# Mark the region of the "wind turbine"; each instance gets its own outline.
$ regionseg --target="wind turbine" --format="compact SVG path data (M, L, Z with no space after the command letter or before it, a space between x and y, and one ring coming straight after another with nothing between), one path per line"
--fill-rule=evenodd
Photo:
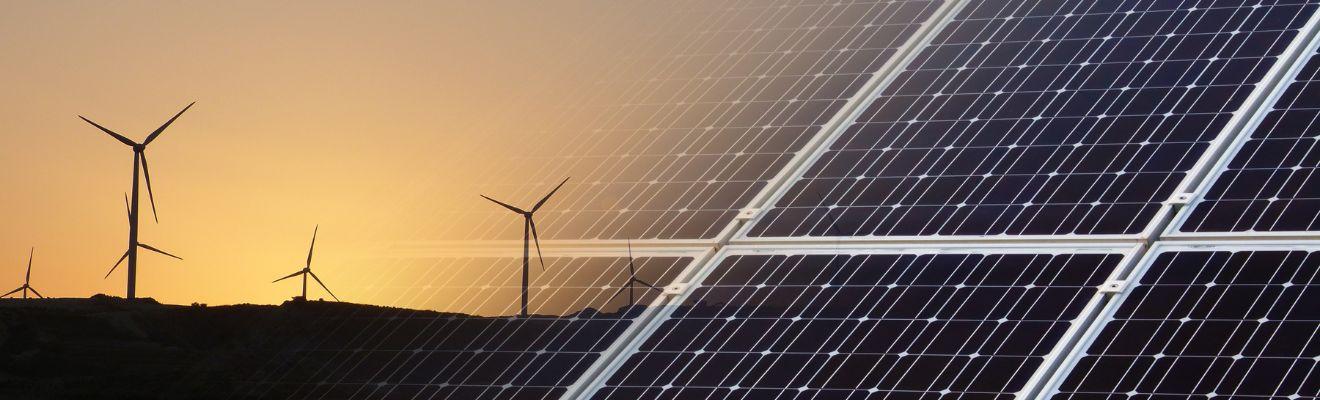
M544 262L539 244L539 240L534 219L534 213L540 209L557 190L559 190L571 177L563 181L533 206L529 212L483 195L480 196L523 216L524 220L524 228L521 297L521 306L520 317L527 317L529 261L529 239L535 241L538 257L544 271Z
M274 283L297 276L302 275L302 292L301 299L307 300L307 277L310 276L329 294L337 301L340 301L312 271L310 267L312 260L317 234L319 230L319 224L314 229L314 233L305 266L302 270L276 280L271 283Z
M630 239L628 242L628 254L629 260L628 264L629 274L629 278L627 284L621 287L609 300L612 300L627 290L628 296L628 309L630 310L635 304L634 293L635 285L640 284L655 291L663 293L663 290L655 286L636 277L635 265L632 253Z
M22 293L22 298L27 299L28 297L27 293L30 291L38 297L45 298L35 288L30 287L30 279L34 249L33 247L30 251L29 260L24 284L18 288L11 291L0 296L2 298L21 291Z
M139 247L177 259L183 259L138 241L139 191L140 174L145 179L150 202L152 207L153 218L158 224L158 219L147 161L145 155L146 147L156 139L180 116L196 102L190 104L154 131L141 143L135 142L80 115L80 118L133 149L133 179L129 209L129 228L128 247L126 251L107 274L107 278L126 258L128 260L127 271L127 286L126 297L134 300L137 269L137 251Z

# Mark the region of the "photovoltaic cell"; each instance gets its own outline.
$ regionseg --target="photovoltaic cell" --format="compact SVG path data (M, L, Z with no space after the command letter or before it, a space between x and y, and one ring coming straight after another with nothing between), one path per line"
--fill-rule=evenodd
M1320 165L1320 147L1316 124L1320 109L1318 75L1320 71L1320 59L1312 56L1256 129L1193 209L1180 230L1187 232L1320 231L1320 179L1315 172Z
M614 296L630 277L625 257L548 258L546 271L532 274L529 318L518 318L521 258L457 258L405 260L393 267L404 277L400 291L426 290L421 301L440 311L422 311L400 308L370 308L318 302L290 305L318 312L315 317L293 323L291 328L306 333L306 342L280 344L264 367L254 372L250 387L242 394L260 398L320 398L353 399L403 398L450 399L556 399L593 364L658 294L657 290L638 286L636 306L628 306L626 293ZM636 258L637 278L657 286L667 285L692 259L688 257ZM413 273L434 271L430 277Z
M866 255L736 255L727 257L630 357L595 395L594 399L802 399L931 398L1010 399L1020 390L1123 256L1118 254L942 254L938 255L876 254Z
M524 197L528 205L567 175L574 177L538 222L544 239L619 239L630 238L697 239L714 237L842 107L942 2L935 0L821 2L812 0L748 0L717 2L701 1L670 2L653 19L676 21L655 27L646 50L588 62L614 65L576 100L559 96L536 102L538 108L552 107L559 116L529 139L528 151L495 171L473 171L489 176L482 191L495 197ZM471 207L435 226L434 239L509 239L521 236L520 227L507 221L505 211L474 200Z
M1055 399L1283 399L1316 398L1320 389L1317 367L1320 354L1320 294L1317 290L1320 255L1312 251L1173 251L1160 254L1068 375Z
M1313 1L1024 1L971 2L876 98L863 115L841 135L750 231L749 236L837 236L1132 234L1141 232L1228 121L1316 8Z

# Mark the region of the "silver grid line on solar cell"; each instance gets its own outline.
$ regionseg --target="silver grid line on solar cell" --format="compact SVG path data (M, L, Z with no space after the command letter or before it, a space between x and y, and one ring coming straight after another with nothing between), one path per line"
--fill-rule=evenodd
M1120 279L1124 281L1123 288L1111 298L1093 321L1081 335L1077 344L1073 350L1067 353L1058 370L1041 388L1037 396L1025 400L1049 400L1054 396L1060 394L1060 388L1069 377L1089 348L1093 345L1107 325L1115 320L1116 314L1141 283L1147 273L1163 254L1174 253L1239 252L1288 252L1293 251L1314 254L1320 251L1320 236L1305 241L1283 240L1268 238L1253 240L1209 240L1184 243L1158 243L1144 252L1131 270ZM1188 394L1172 394L1176 396L1184 396ZM1135 393L1127 393L1130 398Z
M617 358L578 399L591 399L592 395L606 387L606 380L617 373L629 356L638 352L646 339L657 331L677 308L691 298L704 281L717 271L720 265L729 257L775 255L833 255L856 256L879 255L1033 255L1105 254L1123 257L1110 273L1106 283L1128 272L1137 259L1140 246L1125 246L1074 244L1036 246L1006 243L998 243L979 246L956 247L938 244L897 246L892 244L842 245L809 244L791 247L758 245L744 246L734 245L723 248L705 263L705 267L681 285L685 289L682 294L669 299L668 304L648 321L645 333L624 348ZM1057 343L1051 346L1040 367L1034 371L1020 394L1037 393L1040 385L1046 382L1065 358L1068 350L1074 347L1111 295L1097 290L1086 302L1084 308Z
M1226 140L1227 144L1217 159L1200 170L1196 186L1189 190L1189 203L1181 208L1162 236L1170 238L1196 238L1229 240L1240 238L1247 239L1263 237L1283 238L1290 237L1301 239L1314 238L1316 232L1275 231L1229 232L1200 232L1184 231L1183 227L1198 204L1204 201L1204 196L1228 170L1230 164L1247 143L1253 138L1255 131L1262 128L1262 124L1273 111L1282 109L1276 104L1304 69L1309 61L1316 58L1316 53L1320 51L1320 13L1316 14L1308 24L1307 36L1299 38L1280 61L1286 64L1276 66L1277 71L1271 71L1271 75L1278 75L1272 82L1273 88L1268 95L1261 98L1246 122L1230 139Z

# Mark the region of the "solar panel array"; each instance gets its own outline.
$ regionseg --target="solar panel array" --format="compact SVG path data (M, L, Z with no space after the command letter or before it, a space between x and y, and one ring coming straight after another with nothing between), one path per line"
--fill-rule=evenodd
M727 257L661 325L595 395L595 399L782 398L921 398L949 395L961 398L1010 399L1027 381L1124 256L1119 254L873 254L865 255L738 255Z
M1141 399L1164 398L1200 399L1231 398L1315 399L1320 393L1320 290L1320 247L1309 251L1249 250L1172 251L1160 253L1075 366L1053 399Z
M1320 165L1320 151L1316 124L1320 111L1320 101L1315 93L1320 87L1320 58L1306 57L1304 67L1231 160L1183 223L1181 230L1187 232L1245 232L1312 231L1320 229L1320 178L1316 177L1316 170Z
M750 232L750 236L841 236L1133 234L1143 231L1199 158L1315 10L1313 1L1016 1L972 2L877 96L862 117L829 147Z
M470 171L485 177L479 191L498 198L530 204L566 176L574 177L538 221L543 239L712 239L861 88L942 2L938 0L875 0L836 2L801 0L711 2L692 0L671 3L654 17L653 33L632 52L584 62L609 64L607 71L575 98L551 93L535 102L534 107L554 109L559 116L528 139L514 159L488 171ZM449 216L427 236L449 239L515 239L522 234L503 209L481 202L472 193L470 206Z
M523 193L515 204L530 204L566 175L575 178L537 218L543 239L705 239L724 255L695 265L693 286L652 314L619 306L617 258L579 258L549 269L552 283L531 285L541 316L525 320L450 316L372 317L372 328L295 352L292 361L275 365L256 393L294 393L289 397L360 398L824 399L956 398L965 399L1119 398L1317 398L1317 303L1313 296L1320 240L1301 250L1161 250L1159 239L1135 235L1168 223L1177 207L1165 201L1206 174L1219 179L1189 215L1186 231L1311 230L1320 212L1309 176L1316 168L1310 86L1320 67L1308 50L1303 71L1253 133L1237 125L1278 82L1274 74L1302 43L1315 42L1317 0L1083 0L766 2L737 0L726 3L687 1L654 18L656 47L618 56L596 85L624 91L560 105L564 120L547 126L541 152L518 159L517 173L490 170L486 194ZM402 289L459 292L458 303L409 305L498 316L517 313L516 259L502 259L498 268L479 266L455 274L482 285L440 285L438 277L398 283ZM469 222L437 227L434 236L470 239L517 238L516 217L492 205ZM381 331L451 337L474 321L519 338L507 347L491 337L425 342L422 351ZM768 187L779 190L741 238L725 236L735 214ZM691 258L652 258L651 283L670 283ZM1220 143L1251 135L1221 174L1201 168L1217 165ZM1024 247L968 245L967 238L1031 234ZM869 240L903 236L921 249L898 250ZM1110 278L1131 274L1132 287L1113 294ZM913 56L892 71L879 70L898 53ZM811 238L822 235L841 241L832 249ZM837 133L821 130L831 119L845 123ZM434 267L424 262L407 266L424 275ZM849 99L870 99L850 115ZM963 6L949 16L935 11L953 4ZM819 149L807 143L834 134ZM661 240L643 246L691 245ZM807 164L789 163L803 149Z
M562 395L633 322L659 293L645 287L636 292L637 306L629 308L626 295L616 295L629 278L628 258L606 257L549 258L545 272L533 265L528 318L516 318L521 287L521 258L461 258L403 259L381 273L400 277L398 281L381 288L383 292L420 291L396 296L422 296L412 308L448 310L442 313L407 309L339 309L335 303L307 305L326 308L319 316L290 328L306 331L307 341L285 345L255 374L244 395L259 398L555 399ZM635 260L637 278L658 286L666 285L693 260L689 257L640 257ZM383 304L409 304L409 300L397 300Z

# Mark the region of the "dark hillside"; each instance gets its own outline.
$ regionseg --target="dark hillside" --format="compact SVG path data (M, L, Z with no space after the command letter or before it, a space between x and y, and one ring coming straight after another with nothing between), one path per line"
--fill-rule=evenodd
M183 306L163 305L149 299L133 301L101 295L86 299L0 300L0 399L67 399L286 398L280 391L262 390L260 395L246 395L245 381L252 379L254 372L278 364L278 359L300 349L327 345L325 333L344 329L346 322L381 319L444 319L448 317L482 320L505 320L353 304L324 302L287 302L282 305Z
M465 399L550 399L579 377L641 309L628 313L600 313L590 308L569 316L481 317L322 301L290 302L280 305L181 306L160 304L148 298L132 301L100 295L89 298L54 298L50 300L0 300L0 399L390 399L423 396L461 396Z

